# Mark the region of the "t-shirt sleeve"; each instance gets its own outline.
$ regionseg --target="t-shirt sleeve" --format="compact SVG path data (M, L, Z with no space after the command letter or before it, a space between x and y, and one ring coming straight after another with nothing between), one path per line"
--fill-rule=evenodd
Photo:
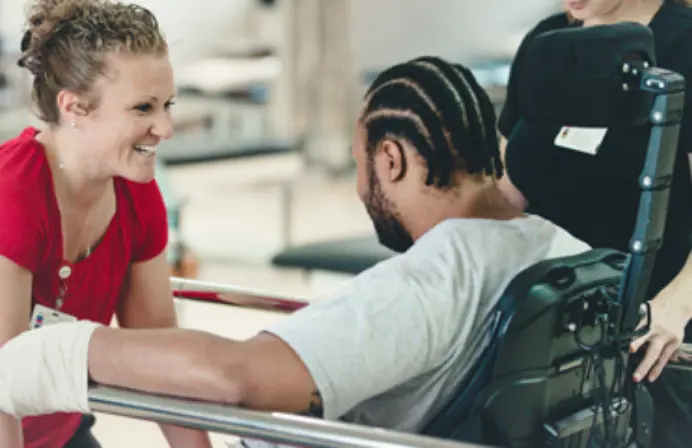
M437 367L445 358L450 349L453 331L449 331L445 322L440 322L440 314L445 312L443 307L431 304L418 283L401 275L365 275L357 278L335 297L311 305L265 330L280 338L296 352L310 373L322 397L325 419L334 420L342 417L357 405Z
M168 228L167 211L162 194L156 182L153 181L146 184L140 185L134 190L135 198L135 213L136 217L135 222L136 229L135 233L136 241L133 252L133 262L141 262L149 260L159 255L162 251L166 249L168 242Z
M40 217L43 203L32 196L34 190L24 183L16 183L0 182L0 254L22 267L32 272L36 272L43 260L46 248L44 231Z

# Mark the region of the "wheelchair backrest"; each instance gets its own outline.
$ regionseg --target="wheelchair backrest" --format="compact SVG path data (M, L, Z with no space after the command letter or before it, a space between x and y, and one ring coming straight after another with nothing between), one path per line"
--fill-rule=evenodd
M617 301L619 287L627 258L622 252L605 249L594 249L578 255L547 260L527 268L512 281L495 308L492 340L470 374L461 384L457 394L427 426L422 432L427 435L465 441L506 446L545 447L545 422L558 421L590 406L594 382L587 348L601 337L604 323L597 318L607 312L609 301ZM603 363L605 380L610 382L616 374L614 361L610 360Z

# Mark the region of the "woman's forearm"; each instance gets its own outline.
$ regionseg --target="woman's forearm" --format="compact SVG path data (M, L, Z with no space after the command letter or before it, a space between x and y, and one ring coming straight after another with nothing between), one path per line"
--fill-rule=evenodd
M674 281L678 282L677 288L678 290L676 296L684 304L690 318L692 318L692 252L688 257L687 261L685 265Z
M23 437L21 424L19 420L7 414L0 414L0 446L4 448L23 448Z
M654 300L660 299L666 301L670 301L685 313L687 319L692 319L692 252L688 257L687 261L683 268L673 280L670 284L669 284L658 294Z

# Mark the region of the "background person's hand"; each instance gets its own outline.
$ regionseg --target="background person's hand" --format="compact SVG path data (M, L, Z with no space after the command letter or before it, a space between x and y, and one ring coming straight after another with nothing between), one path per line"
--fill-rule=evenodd
M678 297L674 297L674 290L666 287L657 297L650 301L651 313L651 327L648 333L632 342L629 349L633 354L644 348L645 352L643 357L634 373L634 381L639 382L646 377L651 381L655 381L661 374L666 364L675 354L682 343L686 326L690 318L685 301ZM644 327L646 319L640 323L639 328Z

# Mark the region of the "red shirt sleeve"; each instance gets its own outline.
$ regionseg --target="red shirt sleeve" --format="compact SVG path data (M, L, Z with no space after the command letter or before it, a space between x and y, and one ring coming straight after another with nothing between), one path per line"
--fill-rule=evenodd
M133 252L133 262L139 262L146 261L155 257L167 248L168 240L168 225L167 212L163 197L157 183L153 181L146 184L139 184L134 188L136 223L137 230L135 234L136 242Z
M26 184L22 179L3 179L0 183L0 254L33 273L37 271L44 258L44 251L48 249L45 243L45 235L41 217L45 209L45 202L42 197L37 197L35 186Z

